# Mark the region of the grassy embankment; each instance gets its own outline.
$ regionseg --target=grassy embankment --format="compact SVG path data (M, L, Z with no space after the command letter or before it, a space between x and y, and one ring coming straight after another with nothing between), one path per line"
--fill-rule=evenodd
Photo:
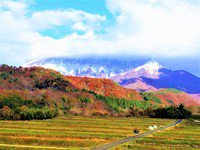
M100 117L83 117L75 116L63 117L65 116L47 120L43 120L21 121L0 121L0 149L29 149L25 146L42 146L40 148L44 149L48 149L48 147L54 147L53 149L59 148L78 149L82 148L87 149L100 145L112 142L125 137L133 135L133 129L138 129L142 132L148 131L148 125L160 125L158 126L168 125L176 120L163 119L141 118L114 118L108 117L104 118ZM12 147L8 147L1 144L7 144ZM20 145L22 147L16 146L13 145ZM35 147L30 147L28 148L32 149ZM34 148L39 149L39 147Z
M198 122L194 122L194 120L184 120L182 123L176 126L171 128L172 129L167 129L161 132L154 133L154 134L147 137L142 138L135 140L132 141L113 148L111 149L131 149L138 150L142 149L149 150L199 150L200 148L200 123Z

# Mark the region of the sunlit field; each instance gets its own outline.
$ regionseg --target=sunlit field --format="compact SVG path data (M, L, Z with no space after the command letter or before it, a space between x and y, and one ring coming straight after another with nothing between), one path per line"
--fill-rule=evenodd
M175 122L175 120L163 119L139 118L114 118L108 117L104 118L100 117L90 117L70 116L65 117L60 117L48 120L17 121L0 121L0 149L48 149L88 149L114 141L121 139L125 137L133 135L133 130L136 129L140 130L142 132L148 131L148 126L153 125L163 126ZM169 132L174 132L172 131L166 131Z
M194 120L184 120L182 123L174 127L172 127L161 132L154 133L154 134L147 137L142 138L135 140L132 141L113 148L111 149L132 149L139 150L143 149L148 150L199 150L200 148L200 123L198 122L194 122Z

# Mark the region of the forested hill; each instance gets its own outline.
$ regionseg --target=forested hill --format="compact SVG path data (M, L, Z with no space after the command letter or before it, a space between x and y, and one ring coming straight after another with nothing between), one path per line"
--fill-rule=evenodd
M63 76L59 73L55 71L38 67L33 67L27 68L19 67L19 68L6 65L0 65L0 118L15 119L43 119L52 118L58 115L66 114L83 115L129 115L135 112L142 114L149 108L153 109L159 107L170 105L172 100L169 102L165 99L159 98L153 93L140 93L133 90L127 89L108 79ZM191 99L192 104L196 104Z
M73 77L61 75L60 73L49 69L46 69L39 67L22 68L22 67L17 68L12 66L2 65L0 68L0 90L31 90L29 91L45 89L48 90L68 92L70 91L79 90L85 89L94 91L99 94L107 96L110 96L118 98L123 98L131 100L133 99L138 100L142 100L142 98L139 93L134 90L132 90L124 88L113 81L108 79L89 78L83 77Z

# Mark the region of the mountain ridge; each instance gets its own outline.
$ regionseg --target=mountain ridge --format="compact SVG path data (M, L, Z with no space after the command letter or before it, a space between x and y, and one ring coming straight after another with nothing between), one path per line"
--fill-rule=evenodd
M77 91L81 95L85 95L84 93L94 94L98 98L100 97L96 94L116 99L128 100L132 101L132 100L140 102L144 102L144 98L142 93L137 92L136 90L125 88L121 86L117 83L110 79L94 78L85 77L65 76L53 70L40 67L31 67L27 68L19 67L20 68L4 65L0 66L0 67L0 93L4 91L18 91L22 91L22 93L26 93L25 95L33 93L42 93L45 91L50 94L51 92L55 97L59 96L61 94L55 95L53 94L55 91L55 94L59 92L69 96L73 99L77 99ZM200 103L191 98L189 95L179 90L171 89L165 89L161 90L157 90L153 92L148 93L144 92L144 94L151 95L151 97L147 98L149 103L155 104L153 100L157 94L160 98L161 103L157 103L157 105L169 105L168 100L174 100L174 104L178 105L182 103L187 106L192 105L199 105Z
M60 72L65 75L76 76L88 77L97 78L108 78L113 80L123 86L127 88L134 89L140 91L147 91L151 90L155 91L161 88L176 88L185 92L193 94L200 93L200 78L197 77L183 70L172 70L153 59L131 60L120 60L103 58L99 59L95 58L48 58L44 59L40 59L23 65L23 67L39 66L47 68L53 69Z

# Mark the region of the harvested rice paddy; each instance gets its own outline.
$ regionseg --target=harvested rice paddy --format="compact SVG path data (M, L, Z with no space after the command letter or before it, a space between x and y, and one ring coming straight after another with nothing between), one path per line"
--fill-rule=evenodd
M135 150L139 150L143 149L148 150L199 150L200 148L200 123L196 122L193 121L195 120L184 120L182 123L174 127L172 127L161 132L154 133L148 137L146 137L131 141L132 142L125 143L119 146L112 148L113 149L122 149L129 150L127 149Z
M101 145L115 141L133 135L133 130L136 129L140 130L142 132L148 131L148 126L153 125L164 126L174 122L176 120L164 119L141 118L137 118L129 117L131 118L99 117L93 117L71 116L63 116L48 120L17 121L10 121L0 120L0 149L64 149L70 149L74 150L79 149L89 149ZM129 145L131 146L138 145L136 146L147 144L154 140L156 133L153 137L147 138L143 138L140 140L137 140L137 144L133 143L126 145L119 146L123 149ZM157 138L165 138L165 134L161 133ZM173 131L166 131L166 136ZM187 135L191 137L190 139L193 140L193 135ZM143 139L147 140L144 143L142 140ZM179 129L183 126L178 126ZM196 137L199 137L199 133Z

